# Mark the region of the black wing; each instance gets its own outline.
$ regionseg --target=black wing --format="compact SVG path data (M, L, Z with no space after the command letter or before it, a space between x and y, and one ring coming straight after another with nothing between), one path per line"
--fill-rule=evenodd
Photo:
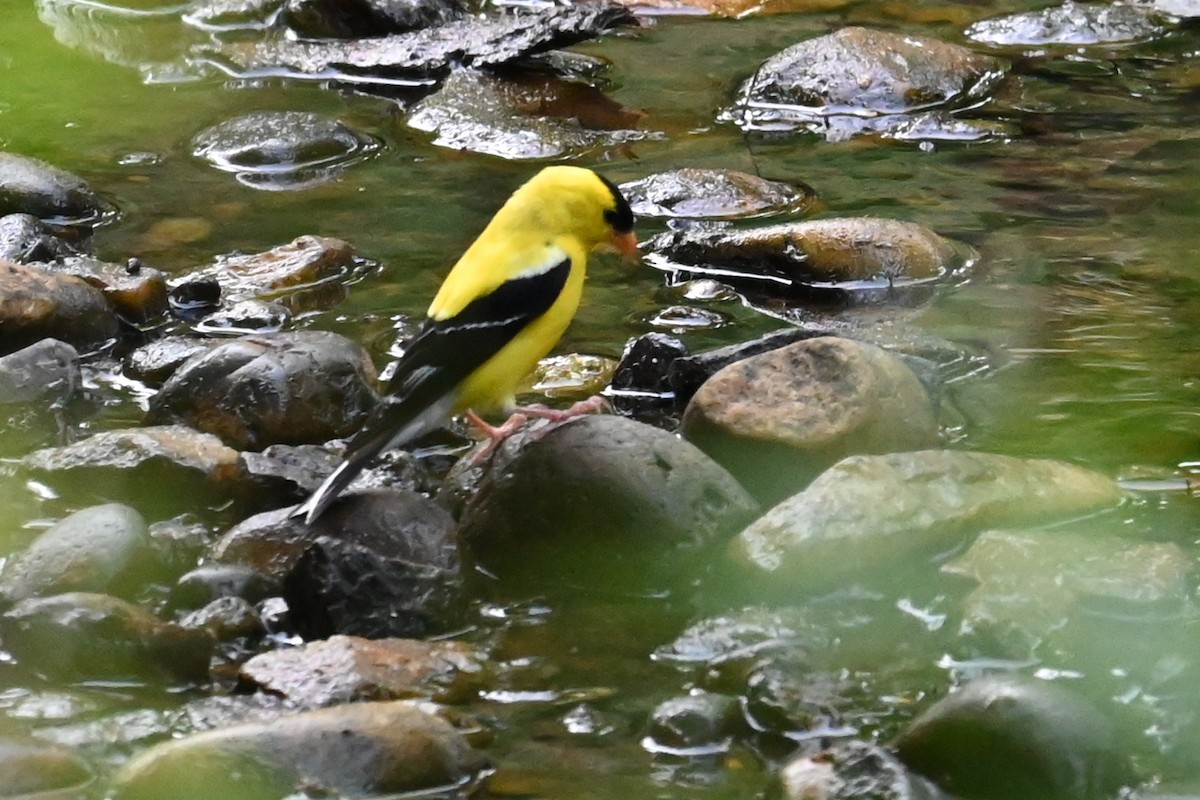
M428 319L409 344L390 382L388 392L406 406L421 409L449 393L474 371L496 354L530 324L548 311L563 291L570 273L571 259L565 259L552 267L536 274L507 281L492 292L471 302L452 318L441 320Z

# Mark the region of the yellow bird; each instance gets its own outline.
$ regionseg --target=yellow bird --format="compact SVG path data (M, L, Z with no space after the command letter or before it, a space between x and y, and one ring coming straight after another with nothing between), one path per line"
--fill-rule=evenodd
M465 412L471 422L495 439L507 430L484 424L476 411L515 410L515 394L520 383L561 338L579 306L589 252L607 245L632 258L637 255L633 213L616 186L590 169L568 166L548 166L514 192L449 273L427 311L427 320L407 346L382 401L348 445L344 461L293 514L311 524L371 460L386 449L403 445L444 424L452 416Z

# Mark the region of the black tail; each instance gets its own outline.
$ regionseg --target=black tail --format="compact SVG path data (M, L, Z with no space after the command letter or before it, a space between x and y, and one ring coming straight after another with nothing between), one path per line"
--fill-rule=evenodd
M373 459L388 445L388 436L379 436L376 440L359 447L331 473L314 493L290 514L291 517L303 517L306 524L312 524Z

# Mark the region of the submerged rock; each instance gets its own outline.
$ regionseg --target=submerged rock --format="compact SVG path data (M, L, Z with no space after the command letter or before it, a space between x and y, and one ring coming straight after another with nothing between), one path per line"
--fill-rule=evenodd
M1005 525L1036 524L1085 514L1115 505L1122 495L1117 483L1103 475L1058 461L1021 459L985 453L931 451L848 457L820 475L808 488L776 506L735 537L730 550L734 560L796 592L819 593L853 580L869 584L902 576L905 566L962 543L980 529Z
M687 275L714 276L735 287L778 296L823 302L880 302L902 297L906 290L955 274L975 261L973 249L944 238L923 226L898 220L864 217L823 219L742 229L703 227L663 232L646 241L647 261L657 268Z
M166 791L175 800L208 800L214 796L265 799L287 796L317 787L340 796L386 795L463 787L481 776L487 763L450 724L406 701L347 703L336 707L287 715L271 722L243 724L197 734L156 745L130 760L114 778L112 800L160 800Z
M1112 797L1133 778L1127 750L1117 739L1112 723L1089 703L1059 685L1039 680L997 676L975 680L962 689L941 699L913 721L892 744L903 762L954 795L989 800L1024 800L1030 796L1055 800L1093 800Z
M1071 46L1101 44L1132 44L1160 38L1170 29L1165 19L1139 7L1115 3L1088 3L1069 0L1064 5L988 19L977 22L966 29L966 36L974 41L996 46L1033 46L1056 45Z
M244 663L239 672L239 680L256 688L282 697L302 708L313 708L352 702L414 698L426 698L441 702L461 702L469 699L479 690L484 667L479 655L464 643L451 641L430 642L392 638L374 640L338 635L290 649L263 653Z
M960 630L1000 644L1012 658L1025 658L1035 651L1046 657L1050 648L1082 642L1103 641L1105 649L1116 651L1113 645L1119 630L1132 641L1143 637L1151 620L1187 614L1194 565L1184 550L1172 542L1140 542L1111 536L1055 531L988 531L979 536L968 550L942 567L943 572L972 579L979 584L965 599Z
M511 159L542 159L577 154L593 148L608 147L646 138L652 134L633 129L639 123L640 113L626 110L593 87L552 77L501 77L475 70L460 69L452 72L439 89L413 106L407 120L409 126L417 130L435 133L434 144L457 150L465 150Z
M1 797L22 800L56 800L87 796L89 785L95 780L95 773L87 762L79 755L66 748L57 747L33 738L2 736L0 740L0 774L5 777Z
M685 168L676 171L654 174L638 180L621 184L620 189L636 214L657 217L702 219L719 218L741 218L786 212L802 213L816 202L815 192L805 184L767 180L757 176L730 170Z
M229 342L188 360L169 378L149 403L148 424L184 423L204 432L212 433L239 449L260 449L275 443L304 444L348 435L356 431L375 402L376 371L367 354L359 345L338 334L316 331L298 331L267 336L261 335Z
M10 353L51 337L81 347L93 347L115 339L120 329L118 318L102 292L78 277L53 272L37 267L0 262L0 353Z
M757 497L776 501L802 488L815 475L849 455L922 449L938 442L938 425L931 402L920 381L904 362L880 348L843 338L822 337L801 341L739 360L717 372L700 386L688 404L681 423L681 433L733 473Z
M60 403L74 395L81 385L80 360L78 351L69 344L52 338L47 338L8 355L0 356L0 405L24 403L40 399L53 403Z
M734 736L742 727L737 701L732 696L704 693L672 698L659 704L651 713L647 740L642 745L652 752L683 756L692 755L711 755L727 751L730 747Z
M26 668L67 680L171 678L200 681L206 679L215 643L209 634L162 621L141 607L107 595L82 592L74 592L46 597L34 597L20 601L0 617L0 629L6 649Z
M748 130L786 131L805 130L836 139L868 131L885 131L905 121L906 115L935 107L962 108L983 98L1004 72L997 60L937 39L850 26L827 35L801 42L767 59L739 89L733 106L722 113L721 118Z
M61 520L38 536L30 545L9 559L0 572L0 595L8 604L36 595L59 594L74 591L111 592L133 597L144 589L141 581L136 579L136 571L151 557L148 525L138 512L129 506L114 503L85 508Z
M298 73L326 78L338 75L347 80L390 83L406 80L418 82L446 74L453 67L490 67L584 41L621 26L637 26L637 21L630 9L607 0L513 12L494 17L470 17L432 28L382 37L356 40L301 41L277 39L246 46L237 44L226 46L221 54L237 68L248 73L268 68L285 67Z
M85 181L74 175L40 160L12 153L0 151L0 215L23 213L60 224L91 224L96 222L106 213L106 206Z
M876 744L858 741L848 741L829 748L814 756L805 755L792 759L780 769L779 778L783 800L810 800L815 797L824 800L938 800L946 797L936 786L920 776L911 774L891 752Z
M376 139L339 121L313 113L292 111L276 112L263 111L236 117L200 132L192 140L193 155L209 162L218 169L235 174L243 185L265 189L298 189L334 179L348 166L369 157L382 147Z
M602 574L608 582L621 575L638 586L680 576L690 554L695 556L756 510L756 504L734 479L695 447L662 430L610 415L582 417L553 429L521 448L515 436L496 454L487 474L463 511L459 532L476 562L506 582L545 577L549 571L558 582L585 583Z

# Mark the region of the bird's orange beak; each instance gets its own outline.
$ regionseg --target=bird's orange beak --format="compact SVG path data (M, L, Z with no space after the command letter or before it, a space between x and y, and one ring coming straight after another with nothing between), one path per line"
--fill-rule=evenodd
M635 234L631 231L622 233L614 232L611 237L610 242L613 248L624 257L626 261L636 262L641 260L641 256Z

